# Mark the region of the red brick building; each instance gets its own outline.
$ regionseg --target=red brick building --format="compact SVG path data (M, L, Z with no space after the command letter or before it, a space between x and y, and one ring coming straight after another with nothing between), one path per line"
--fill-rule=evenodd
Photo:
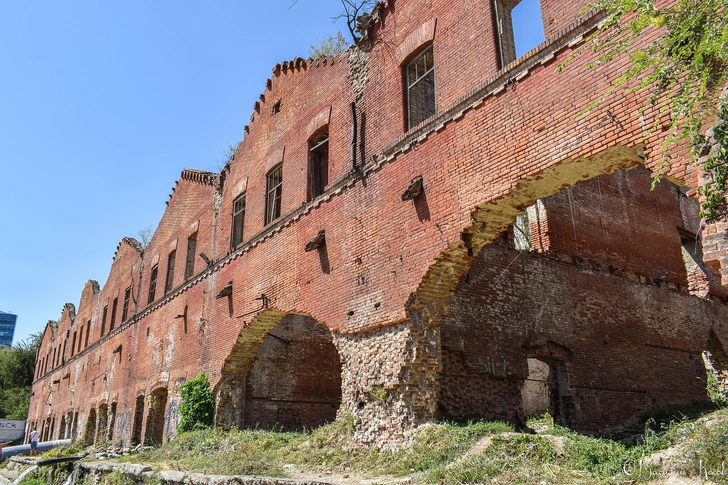
M66 303L59 325L47 327L39 353L29 419L48 438L83 437L88 441L159 442L175 434L180 385L203 370L215 388L217 425L295 428L318 426L348 411L355 416L360 441L381 444L424 422L445 418L505 419L521 425L527 413L548 409L560 423L590 433L613 433L651 407L706 399L702 352L709 349L719 362L728 343L727 270L725 228L711 225L705 232L707 266L703 261L696 201L687 196L699 176L684 153L674 153L666 178L651 192L651 168L659 164L663 132L650 132L657 107L642 111L647 93L614 93L597 108L579 115L626 65L622 59L587 70L588 52L556 71L600 20L599 13L578 14L587 1L540 0L546 42L516 60L510 12L518 1L388 0L364 20L368 42L337 57L289 61L275 66L254 109L235 156L220 174L184 169L148 247L127 237L119 244L105 285L88 281L77 307Z

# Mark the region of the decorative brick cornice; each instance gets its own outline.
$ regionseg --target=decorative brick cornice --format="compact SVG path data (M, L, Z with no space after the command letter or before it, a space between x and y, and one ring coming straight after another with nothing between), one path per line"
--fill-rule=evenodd
M215 186L219 185L220 181L220 175L216 173L205 171L193 169L184 169L181 173L181 179L197 183L206 185Z

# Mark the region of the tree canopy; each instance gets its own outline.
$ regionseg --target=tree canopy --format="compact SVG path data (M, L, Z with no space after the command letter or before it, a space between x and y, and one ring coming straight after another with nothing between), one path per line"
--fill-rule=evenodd
M329 57L344 52L349 48L349 44L340 31L334 36L329 36L315 43L310 43L308 54L310 58L317 59L324 57Z
M36 360L36 354L42 338L42 333L33 334L26 340L20 342L11 348L7 347L0 348L0 418L23 420L27 418L30 395L30 391L34 376Z
M666 142L666 147L687 140L697 157L705 143L705 125L714 123L718 114L725 120L728 113L728 103L715 101L728 80L728 0L599 0L589 6L605 12L606 18L600 28L589 38L587 46L600 55L594 64L612 61L617 56L629 55L630 61L629 68L618 77L604 97L619 89L651 89L650 104L666 101L659 121L671 130L672 135ZM710 221L726 215L725 199L728 190L726 150L719 151L717 155L706 159L701 167L712 176L712 182L699 189L703 197L701 216ZM649 33L652 29L661 29L663 34L645 46L634 49L636 39ZM666 148L663 166L669 162L669 152Z

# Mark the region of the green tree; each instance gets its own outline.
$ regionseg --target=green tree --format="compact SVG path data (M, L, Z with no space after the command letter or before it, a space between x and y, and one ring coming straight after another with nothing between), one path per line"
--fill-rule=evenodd
M336 55L346 51L349 47L349 44L340 31L334 36L329 36L315 43L310 44L308 54L310 58L317 59L324 57L328 57Z
M704 123L712 124L719 111L725 115L728 111L725 103L716 103L717 96L728 80L728 0L676 0L669 2L650 0L599 0L589 6L605 12L605 21L588 40L587 46L600 55L594 65L610 61L618 56L629 55L630 61L629 68L618 77L604 97L619 89L650 89L649 104L666 101L658 123L665 123L671 130L673 136L666 141L664 153L666 157L664 164L669 163L669 147L687 139L697 157L705 143ZM724 151L706 161L702 168L712 175L714 181L701 189L704 199L701 216L711 220L726 215L725 206L728 179L725 175L727 162ZM647 45L634 49L635 41L655 29L662 30L663 34Z
M208 427L212 425L213 414L214 410L214 399L210 383L204 373L200 372L195 378L182 385L180 390L182 400L179 407L181 416L181 420L178 429L180 432L189 431L203 427Z
M27 419L30 391L34 376L36 360L36 354L42 338L42 333L33 334L27 339L18 343L11 348L5 347L0 348L0 418L17 419Z

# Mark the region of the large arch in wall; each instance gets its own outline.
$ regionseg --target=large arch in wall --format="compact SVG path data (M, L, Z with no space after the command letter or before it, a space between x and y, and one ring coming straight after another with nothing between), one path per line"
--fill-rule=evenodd
M581 412L570 372L577 361L589 361L582 353L572 360L572 352L558 336L550 340L536 335L512 345L519 355L514 369L503 366L505 372L488 392L493 396L487 409L458 411L448 407L442 392L443 373L451 371L454 353L444 353L443 348L454 344L442 332L450 331L441 325L452 309L453 295L460 285L466 284L474 262L485 257L484 251L501 238L528 207L563 190L599 176L644 166L642 147L613 146L586 158L565 160L537 174L518 181L506 195L478 206L472 211L472 224L462 230L461 239L445 248L426 272L417 290L411 295L406 307L407 321L369 333L369 341L378 333L389 332L392 339L403 344L386 352L387 358L346 356L347 374L369 367L392 367L395 360L399 367L352 386L345 385L345 405L363 424L356 430L360 440L367 442L382 442L396 438L408 427L440 418L466 418L506 419L518 425L525 424L521 391L528 374L528 358L546 363L549 387L561 393L550 396L551 408L564 411L558 418L561 423L592 432L611 431L612 421L596 422L593 428L588 428L588 413ZM701 393L701 380L706 377L699 358L701 346L707 345L707 334L697 336L688 349L680 348L680 337L639 331L640 325L633 325L624 332L634 334L621 348L634 351L634 359L651 359L668 352L669 359L680 359L685 380L692 379L693 384L674 401L685 402ZM669 402L670 390L660 388L660 376L649 377L657 384L648 392L641 391L635 383L646 376L633 376L628 357L620 362L630 382L610 388L596 373L595 384L578 382L581 401L586 408L603 401L597 412L613 416L621 412L625 400L620 393L627 392L638 396L625 408L630 416L648 407ZM720 320L725 305L703 301L671 287L672 295L694 306L702 316L680 328L703 328L712 318ZM654 329L659 327L659 303L635 304L630 309L644 312ZM655 291L665 291L658 275L655 281L648 281L637 290L644 301L653 301ZM513 259L513 254L492 254L491 266L505 269ZM597 353L618 343L602 336ZM596 306L583 305L573 310L587 316ZM450 388L468 389L456 379L448 384ZM679 250L680 240L677 227L673 227L675 240ZM507 299L509 288L500 288L497 293ZM344 336L352 346L359 336ZM385 416L389 425L383 431L379 425ZM483 360L492 369L496 369L496 359L489 363ZM365 399L367 392L382 399ZM368 358L379 362L378 366L366 362ZM612 374L617 376L623 369L614 368ZM630 319L623 319L624 326L629 327ZM471 341L475 338L470 334L464 341ZM670 334L674 329L666 327L666 333ZM506 394L512 399L499 399ZM590 361L599 366L597 358ZM513 388L512 393L501 388ZM499 401L502 409L495 409Z
M536 174L517 181L506 194L475 207L472 212L470 226L462 228L460 238L443 249L423 276L417 289L410 295L405 308L407 319L394 325L357 334L340 335L341 347L346 363L344 405L361 423L356 432L356 439L369 443L382 443L403 438L406 429L438 418L439 386L442 365L440 324L448 312L448 305L458 284L479 252L512 225L516 217L539 199L547 197L562 189L597 176L635 167L644 163L643 147L614 146L586 158L566 159Z
M221 379L215 389L216 401L215 424L224 428L239 427L269 429L275 428L284 431L298 430L315 428L335 419L341 402L341 364L331 331L324 325L304 314L288 313L273 309L262 312L241 330L236 343L222 368Z
M692 292L696 274L689 271L681 234L689 226L698 233L698 220L686 223L689 202L678 187L667 181L650 191L651 173L641 165L630 169L598 174L583 183L571 184L545 197L540 195L532 209L536 216L543 211L546 237L554 241L559 225L557 207L562 204L561 230L569 224L569 235L561 234L561 247L581 245L581 252L526 251L516 246L514 221L496 238L472 251L474 256L447 303L446 314L438 323L440 350L436 417L452 419L502 419L523 427L526 416L523 391L529 379L542 379L548 408L557 423L588 433L615 434L651 407L688 403L704 399L706 376L700 357L707 344L708 332L714 322L728 319L727 307L719 301L724 290L717 281L712 286L706 273L704 284L715 288L717 298L710 292ZM586 226L590 217L606 235L601 239ZM620 263L608 259L619 250L630 260ZM616 200L628 201L622 208L602 208ZM665 370L670 369L671 385L665 385ZM627 230L620 232L619 224L631 227L632 237ZM615 220L600 220L605 214Z

